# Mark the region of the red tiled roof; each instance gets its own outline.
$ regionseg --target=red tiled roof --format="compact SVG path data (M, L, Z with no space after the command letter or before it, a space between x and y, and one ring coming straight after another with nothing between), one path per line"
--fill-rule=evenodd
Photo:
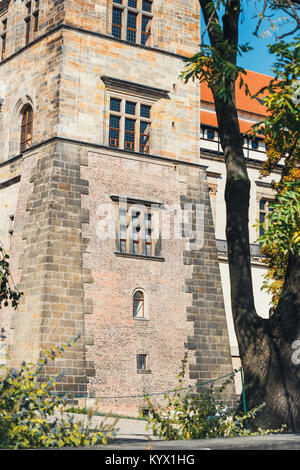
M236 100L238 111L257 115L257 121L264 119L259 116L266 116L266 108L256 100L246 95L244 89L239 89L239 81L236 82ZM245 84L246 82L252 95L265 86L268 85L272 77L251 71L247 71L247 74L244 78ZM205 83L201 83L201 101L206 102L213 103L213 97L211 92ZM210 112L201 111L201 123L209 125L217 125L207 121L213 120ZM240 124L243 128L251 126L251 123L247 123L246 121L240 120ZM244 131L241 127L241 132L245 132Z
M201 124L208 125L206 126L218 127L218 125L216 115L214 112L212 112L201 110L200 113L200 120ZM240 119L239 120L240 128L240 132L242 133L246 133L251 127L254 123ZM263 118L259 119L263 121Z

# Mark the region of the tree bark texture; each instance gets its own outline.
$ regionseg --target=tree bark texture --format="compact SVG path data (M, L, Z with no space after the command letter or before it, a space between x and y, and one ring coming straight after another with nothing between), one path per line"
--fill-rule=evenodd
M284 287L277 309L271 318L265 319L258 316L255 309L252 281L249 236L249 221L248 217L250 193L250 185L239 126L235 98L235 77L228 85L231 96L226 101L218 97L218 90L212 89L214 98L220 139L224 155L227 176L225 194L227 219L226 224L226 233L228 245L228 255L231 289L231 298L232 312L244 376L247 410L251 409L265 403L263 410L255 418L255 427L261 427L265 429L278 429L285 423L288 431L300 432L300 261L299 256L290 256ZM223 21L224 38L234 47L238 45L238 26L240 2L236 0L227 0ZM208 30L212 46L217 47L213 25L219 23L217 16L213 19L204 11L210 0L199 0ZM235 65L236 57L233 51L229 56L229 60ZM299 360L295 346L299 339Z

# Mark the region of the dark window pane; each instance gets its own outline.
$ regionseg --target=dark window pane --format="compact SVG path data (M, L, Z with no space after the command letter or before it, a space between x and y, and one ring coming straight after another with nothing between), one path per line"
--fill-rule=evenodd
M260 202L260 210L265 210L266 201L263 199L261 199Z
M125 110L126 114L130 114L135 115L135 111L136 103L126 101L126 103Z
M208 129L207 132L207 139L212 140L214 140L215 134L216 133L212 130Z
M114 7L113 9L112 20L112 35L115 37L120 39L121 38L122 24L122 10L119 9Z
M125 118L125 137L124 148L128 150L134 150L135 148L135 121L130 119Z
M122 4L122 0L113 0L113 3Z
M146 118L150 118L150 112L151 108L150 106L141 104L140 111L140 116Z
M150 46L151 28L151 18L150 18L146 16L142 16L142 24L141 33L142 31L141 39L141 43L144 47L146 45Z
M120 130L119 132L120 122L120 117L111 115L110 118L109 138L109 146L115 147L119 147L119 136Z
M128 0L128 6L134 8L138 7L137 6L137 0Z
M110 110L120 112L121 102L121 100L120 99L112 98L110 100Z
M148 0L142 0L142 10L144 11L151 12L152 4L152 2Z
M142 354L138 354L137 357L137 369L140 370L145 370L146 368L146 355Z
M144 316L144 296L142 292L140 291L139 291L134 294L133 307L133 316L139 318L145 317Z
M253 150L257 150L258 148L258 141L256 140L252 140L252 141L251 145Z
M143 153L149 153L150 149L150 123L141 121L140 126L140 152Z
M129 12L128 11L127 22L127 41L134 43L136 42L136 24L137 16L135 13Z

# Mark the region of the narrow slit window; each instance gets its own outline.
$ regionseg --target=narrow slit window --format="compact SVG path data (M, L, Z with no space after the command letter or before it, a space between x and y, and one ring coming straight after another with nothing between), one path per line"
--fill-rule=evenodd
M26 17L25 24L25 45L27 45L29 43L30 39L31 21L31 19L29 16L27 19Z
M31 107L32 106L26 106L22 114L21 129L20 149L21 153L32 146L32 141L33 119L33 111Z

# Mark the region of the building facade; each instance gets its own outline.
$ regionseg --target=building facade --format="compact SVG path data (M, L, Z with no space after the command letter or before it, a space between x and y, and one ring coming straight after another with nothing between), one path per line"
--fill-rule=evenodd
M265 152L265 145L262 138L253 139L249 134L252 125L262 121L266 115L266 110L260 102L247 96L237 83L236 90L236 99L240 128L244 138L244 154L247 165L248 174L251 184L249 207L249 230L252 278L256 311L258 315L264 318L269 318L271 296L266 291L261 289L266 268L262 258L258 239L263 229L259 227L258 222L267 222L267 215L270 210L270 203L274 198L273 182L280 181L281 170L280 166L267 177L261 175L262 164L266 157ZM206 165L211 204L214 222L219 262L230 343L231 354L234 369L240 368L240 363L238 345L235 333L231 309L229 271L227 254L225 204L224 198L226 179L226 170L220 142L218 135L217 122L212 94L205 84L201 84L201 104L200 108L201 136L201 164ZM248 70L245 79L251 93L253 95L269 84L272 77ZM236 391L241 392L241 380L237 374L236 379Z
M13 280L24 293L18 312L1 311L1 326L6 329L9 363L18 364L24 360L36 362L44 350L69 342L71 338L81 335L74 347L67 350L64 357L45 369L45 374L65 373L58 385L58 390L79 396L102 397L101 407L135 409L143 406L143 394L157 394L174 388L183 357L188 354L187 386L211 380L232 373L232 362L214 225L209 194L209 177L206 160L201 158L200 105L200 86L195 83L184 84L178 77L184 66L183 59L195 53L200 40L200 13L198 0L138 0L50 1L2 0L0 5L1 49L0 76L0 205L0 239L10 256ZM228 398L233 399L233 389L229 389Z

